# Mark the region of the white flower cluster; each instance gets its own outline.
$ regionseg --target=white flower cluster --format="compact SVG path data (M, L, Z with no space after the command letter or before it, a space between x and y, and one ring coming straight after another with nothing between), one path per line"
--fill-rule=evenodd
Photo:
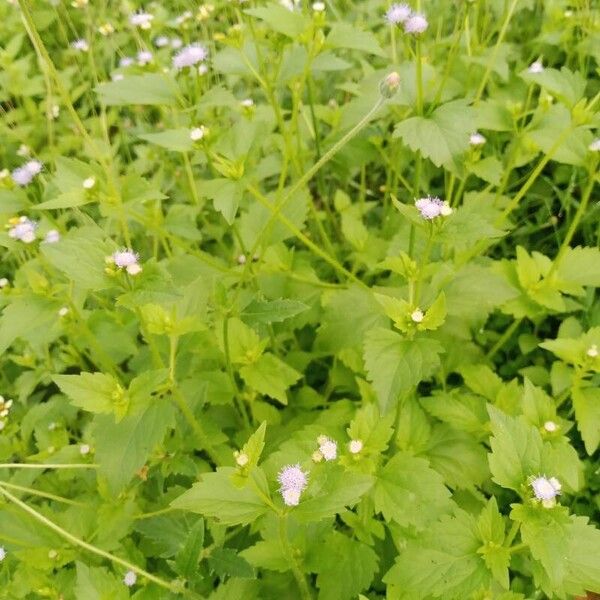
M597 138L590 143L589 147L588 147L590 151L595 152L600 152L600 138Z
M123 578L123 582L127 587L131 587L136 584L137 580L137 575L134 571L130 570L125 573L125 574Z
M555 477L547 478L544 476L539 476L534 478L530 482L535 498L541 502L544 507L549 508L555 505L555 497L561 493L561 484Z
M20 186L27 186L33 179L36 176L41 172L43 165L40 161L34 159L25 163L24 165L13 170L12 174L12 178L15 183Z
M130 15L129 20L130 24L135 27L138 27L145 30L150 29L154 16L151 14L146 12L140 11Z
M544 68L543 64L541 60L537 60L530 64L528 68L528 72L531 74L538 74L543 72Z
M71 43L71 48L80 52L88 52L89 50L89 46L88 42L84 39L77 39Z
M446 201L442 201L440 198L428 196L424 198L421 198L415 201L415 206L419 211L421 215L424 219L431 220L439 216L449 216L453 211Z
M475 147L484 145L486 143L486 139L483 135L478 132L475 132L470 135L469 142L471 146L475 146Z
M115 265L119 269L123 269L127 271L127 273L133 276L138 274L142 271L142 267L139 264L139 255L131 249L123 249L115 252L107 258L107 262Z
M8 236L13 239L21 241L24 243L29 244L36 240L36 236L37 222L30 220L28 217L23 216L19 217L15 217L9 220L8 225Z
M4 429L10 410L12 406L13 402L12 400L5 400L3 396L0 396L0 431Z
M401 4L393 4L388 10L385 15L386 21L391 25L403 25L405 33L416 35L423 33L428 27L428 21L423 13L413 12L408 4L403 3Z
M307 486L308 478L307 473L301 469L300 464L295 465L288 465L282 468L278 475L278 481L280 485L280 490L284 503L288 506L298 506L301 494Z
M318 450L314 452L312 457L314 462L319 462L324 459L327 461L335 460L337 457L337 444L335 441L324 435L322 435L317 438L317 442L319 446Z

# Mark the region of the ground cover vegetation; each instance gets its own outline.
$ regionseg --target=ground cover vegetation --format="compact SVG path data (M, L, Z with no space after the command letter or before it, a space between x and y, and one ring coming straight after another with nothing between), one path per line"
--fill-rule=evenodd
M2 0L0 15L0 598L66 600L208 598L212 600L525 599L592 597L600 588L600 249L598 173L600 158L600 6L591 0L412 0L410 4L387 4L379 0L156 2L117 0Z

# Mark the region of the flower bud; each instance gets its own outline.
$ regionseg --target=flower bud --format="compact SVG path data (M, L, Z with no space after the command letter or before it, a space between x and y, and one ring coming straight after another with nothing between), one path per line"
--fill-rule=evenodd
M393 97L396 93L400 85L400 75L396 72L392 72L386 76L383 80L380 85L380 90L381 94L384 98L389 99Z

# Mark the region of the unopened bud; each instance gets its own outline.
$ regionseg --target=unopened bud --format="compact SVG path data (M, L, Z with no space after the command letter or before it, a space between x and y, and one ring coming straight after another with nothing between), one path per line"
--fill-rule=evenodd
M380 85L380 92L384 98L389 99L393 97L396 93L400 85L400 75L396 72L392 72L386 76Z

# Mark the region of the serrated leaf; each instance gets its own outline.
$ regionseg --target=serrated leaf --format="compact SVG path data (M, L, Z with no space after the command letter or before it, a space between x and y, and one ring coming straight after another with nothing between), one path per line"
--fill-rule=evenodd
M338 22L333 25L326 39L326 45L332 48L340 48L357 50L380 56L385 56L385 52L382 49L373 33L367 31L363 31L356 27L348 23Z
M309 306L297 300L289 299L267 300L254 300L246 306L240 315L242 319L252 324L282 322L299 314L309 309Z
M253 568L234 548L217 548L211 554L208 560L211 567L219 577L227 576L239 578L255 578L255 573Z
M272 353L265 353L259 357L256 361L249 365L243 366L240 370L240 374L246 383L258 392L269 396L284 404L288 402L286 390L300 379L302 375Z
M411 340L404 339L399 334L385 329L378 328L369 332L366 336L364 350L364 356L367 373L377 393L381 411L385 412L394 406L400 394L409 390L420 382L433 374L439 365L439 354L444 350L437 341L425 338L418 338Z
M469 136L473 129L473 111L464 100L456 100L442 105L435 110L429 117L412 117L397 124L394 131L394 137L400 137L406 145L414 151L419 151L424 157L428 158L438 167L444 164L452 164L462 153L466 152L469 146Z
M397 586L405 594L410 594L415 598L424 599L432 596L446 600L464 600L482 588L486 588L490 583L491 575L482 556L477 552L481 544L478 534L475 519L462 510L456 510L456 516L443 516L439 522L433 524L416 539L409 541L397 559L396 563L384 577L384 582Z
M411 525L421 530L429 523L450 510L451 506L449 490L444 486L443 478L435 471L431 469L427 460L401 452L394 456L379 473L373 491L373 499L376 511L382 513L386 520L392 520L405 527Z
M278 4L269 3L265 6L245 10L245 13L263 20L272 30L283 34L292 38L296 38L302 34L309 24L309 20L299 12L287 9Z
M512 417L505 414L493 406L488 406L491 422L492 437L490 441L491 451L489 455L489 463L494 481L500 485L520 492L527 483L529 477L539 474L542 468L542 457L543 444L539 430L529 424L522 417Z
M234 486L230 477L235 474L236 470L229 467L221 467L216 472L203 474L199 482L194 485L171 503L173 507L182 510L186 510L214 518L224 525L239 525L251 523L267 512L269 508L255 491L249 486L242 488Z
M157 399L142 412L126 417L116 424L112 415L98 415L94 420L93 433L96 445L96 457L99 464L99 473L107 479L109 487L113 494L118 494L126 486L136 471L143 467L150 454L158 444L162 442L166 432L172 425L174 417L173 406L165 399Z
M120 395L123 391L116 379L110 375L102 373L90 373L84 372L77 375L54 375L53 379L63 393L69 397L73 405L80 407L87 411L100 414L112 413L114 408L115 394Z
M182 548L177 554L175 558L175 565L178 574L187 579L191 579L196 574L204 543L205 528L203 519L199 519L189 532Z
M594 387L588 387L586 388L574 388L572 392L572 397L573 405L577 422L577 427L580 432L584 442L588 455L592 455L596 450L600 444L600 388Z

